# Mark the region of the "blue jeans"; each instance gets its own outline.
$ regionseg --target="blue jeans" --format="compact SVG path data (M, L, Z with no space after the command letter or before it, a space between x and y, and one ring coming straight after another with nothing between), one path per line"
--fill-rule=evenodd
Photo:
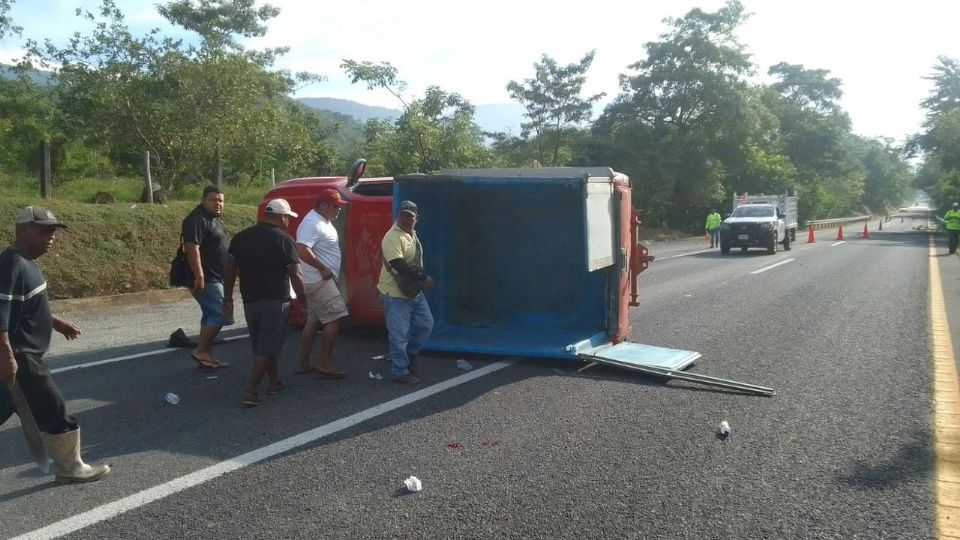
M381 295L381 301L384 307L386 326L388 331L389 351L392 363L390 375L394 378L399 378L409 374L410 355L417 355L422 349L424 344L429 338L433 328L433 318L425 297L422 293L413 298L397 298Z
M709 230L710 238L711 245L715 245L713 246L719 245L719 236L720 230L721 229L717 228L715 229Z
M228 326L234 324L234 319L222 316L222 309L224 298L224 285L220 282L207 282L201 294L192 293L194 297L201 309L201 326L218 327Z

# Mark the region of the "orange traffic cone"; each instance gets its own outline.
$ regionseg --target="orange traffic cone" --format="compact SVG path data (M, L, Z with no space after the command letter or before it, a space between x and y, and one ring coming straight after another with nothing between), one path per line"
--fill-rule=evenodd
M813 225L811 224L809 227L808 238L807 243L815 243L815 237Z
M869 234L868 225L866 221L863 229L862 238L867 239L869 238Z
M841 241L845 238L843 238L843 234L842 223L839 227L837 239L837 241Z

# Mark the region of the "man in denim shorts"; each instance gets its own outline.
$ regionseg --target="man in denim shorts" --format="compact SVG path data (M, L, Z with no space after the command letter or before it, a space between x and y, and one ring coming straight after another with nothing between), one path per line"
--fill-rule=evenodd
M182 232L185 251L193 283L191 292L201 309L200 333L197 347L193 349L191 356L201 370L206 371L227 367L228 363L215 360L212 355L212 346L222 327L234 324L233 318L222 316L224 296L223 278L227 252L227 237L221 217L224 206L224 194L215 186L204 187L201 203L182 221Z
M342 260L338 232L333 224L342 209L347 203L336 189L328 188L320 192L314 208L304 218L297 230L297 250L301 260L307 307L307 319L301 335L301 349L299 366L295 374L316 373L325 378L338 379L345 376L345 372L333 363L332 353L342 320L349 314L338 285ZM322 325L322 336L320 356L317 363L310 363L310 356L316 332Z

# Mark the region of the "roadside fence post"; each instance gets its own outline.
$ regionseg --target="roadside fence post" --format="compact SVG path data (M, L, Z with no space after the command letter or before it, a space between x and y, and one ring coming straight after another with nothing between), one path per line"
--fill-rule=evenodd
M44 140L41 144L41 158L40 185L41 197L44 199L48 199L52 197L51 159L51 155L50 140Z
M154 201L153 194L153 190L151 174L150 150L146 150L144 156L144 166L146 186L146 202L152 205Z

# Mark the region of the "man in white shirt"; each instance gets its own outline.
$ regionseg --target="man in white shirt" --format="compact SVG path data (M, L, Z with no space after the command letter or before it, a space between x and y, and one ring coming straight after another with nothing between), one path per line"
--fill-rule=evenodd
M333 364L332 353L342 320L348 313L342 294L338 286L341 264L341 253L337 231L333 223L347 202L341 198L340 194L335 188L327 188L320 193L314 208L306 215L297 229L296 245L302 264L303 281L306 295L307 319L301 335L301 354L296 374L317 373L326 378L338 379L345 376L345 372ZM322 335L320 357L317 362L311 362L310 357L315 335L322 324Z

